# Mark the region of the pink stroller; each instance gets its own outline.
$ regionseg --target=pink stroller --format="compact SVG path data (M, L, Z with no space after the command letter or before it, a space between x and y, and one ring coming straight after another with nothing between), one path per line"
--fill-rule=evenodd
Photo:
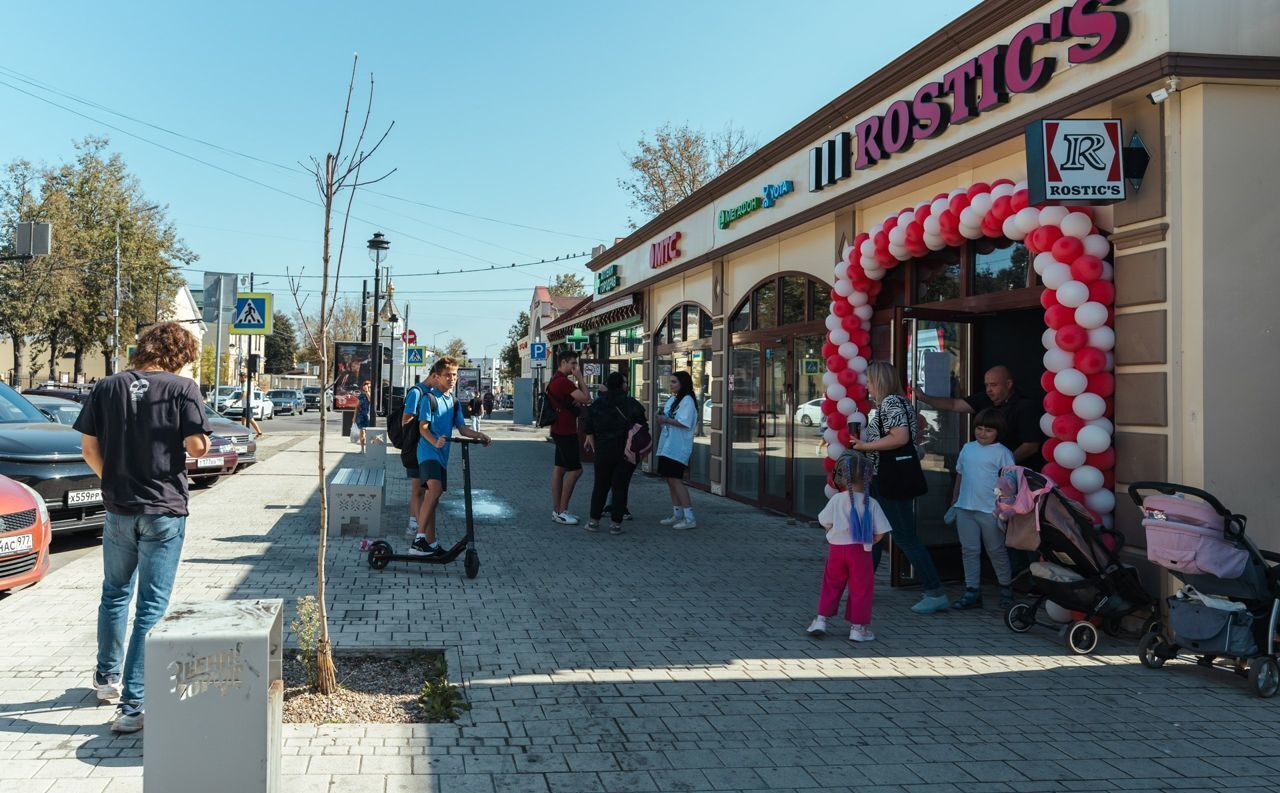
M1280 554L1260 550L1245 534L1246 516L1231 513L1215 496L1195 488L1170 483L1140 482L1129 486L1130 498L1143 510L1148 560L1172 572L1185 586L1167 601L1167 622L1145 635L1138 649L1142 664L1154 670L1184 652L1194 655L1201 666L1212 666L1222 657L1236 673L1247 676L1256 695L1266 698L1280 692L1280 646L1276 634L1280 613L1280 565L1272 566L1267 562L1280 562Z

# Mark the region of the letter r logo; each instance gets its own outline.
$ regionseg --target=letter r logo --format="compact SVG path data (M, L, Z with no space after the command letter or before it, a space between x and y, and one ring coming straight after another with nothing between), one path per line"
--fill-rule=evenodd
M1060 164L1061 171L1078 171L1083 170L1087 167L1097 171L1105 171L1108 167L1101 155L1107 144L1106 138L1102 134L1088 133L1065 133L1062 138L1066 144L1066 156Z

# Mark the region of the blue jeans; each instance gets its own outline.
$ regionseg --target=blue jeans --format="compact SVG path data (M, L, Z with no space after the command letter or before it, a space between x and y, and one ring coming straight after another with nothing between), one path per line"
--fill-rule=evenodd
M914 568L915 573L919 578L926 596L944 594L939 575L928 551L918 538L914 513L914 502L910 500L898 500L882 498L876 495L877 491L873 483L872 494L884 512L892 528L891 537L894 545L902 550ZM873 565L877 570L882 553L884 540L873 545Z
M96 671L99 676L119 672L124 658L121 702L142 705L144 691L144 642L148 633L164 614L172 591L185 533L186 517L163 515L119 515L107 511L103 534L103 556L104 578L98 616L98 650ZM129 605L136 575L138 585L134 623L126 657L124 647Z

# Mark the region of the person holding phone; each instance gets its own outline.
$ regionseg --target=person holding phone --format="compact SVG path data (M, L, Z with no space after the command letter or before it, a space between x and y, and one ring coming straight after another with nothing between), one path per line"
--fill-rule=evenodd
M579 352L571 350L563 350L556 355L557 369L546 387L546 394L549 402L556 412L556 418L551 427L551 436L556 449L551 485L552 503L552 520L559 524L574 525L579 524L579 518L568 510L576 483L582 474L581 456L577 431L578 405L590 405L591 399L579 369Z

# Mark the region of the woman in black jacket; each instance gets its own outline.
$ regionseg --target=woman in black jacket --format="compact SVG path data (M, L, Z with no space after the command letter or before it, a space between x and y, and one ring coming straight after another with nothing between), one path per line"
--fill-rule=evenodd
M625 458L625 447L632 425L639 424L647 428L648 424L645 409L637 400L626 394L624 374L615 371L606 376L604 392L587 408L585 426L585 447L595 454L593 487L589 520L585 527L587 531L597 532L606 498L612 490L610 534L622 534L621 523L627 508L627 495L635 464Z

